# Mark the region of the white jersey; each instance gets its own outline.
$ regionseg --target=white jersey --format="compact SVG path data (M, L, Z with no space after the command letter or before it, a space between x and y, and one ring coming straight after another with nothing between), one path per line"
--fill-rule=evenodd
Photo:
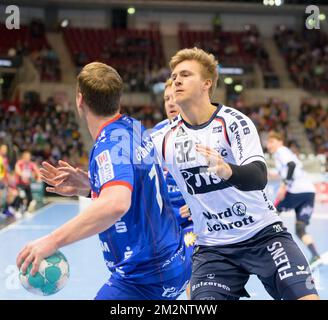
M268 198L265 190L251 191L241 191L222 180L214 173L209 174L207 170L208 166L204 157L195 151L195 144L200 143L218 151L226 162L238 165L245 165L255 161L265 162L257 130L249 118L235 109L220 105L208 122L198 126L192 126L185 122L180 115L175 118L170 125L157 132L153 136L155 147L168 169L171 173L192 213L192 217L194 224L194 231L197 236L197 245L226 245L243 241L249 239L265 227L276 222L281 221L272 203Z
M291 182L287 186L287 191L291 193L304 193L315 192L315 188L313 184L306 173L303 169L303 164L291 150L284 146L281 146L274 154L275 164L280 176L282 179L286 178L288 170L287 164L292 161L296 164Z

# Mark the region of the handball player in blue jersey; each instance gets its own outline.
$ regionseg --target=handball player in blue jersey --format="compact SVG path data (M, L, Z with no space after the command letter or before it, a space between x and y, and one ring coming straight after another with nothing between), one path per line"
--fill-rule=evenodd
M98 233L105 261L111 273L110 277L97 294L96 299L122 299L126 300L161 299L175 299L186 289L190 276L189 259L186 259L186 251L181 232L169 200L165 182L159 166L155 158L153 143L140 123L134 119L119 113L119 106L123 85L121 78L116 70L104 64L96 62L86 65L78 76L76 104L78 113L86 122L90 133L95 142L90 157L88 173L91 189L92 204L81 213L50 234L26 245L17 257L17 264L24 272L32 262L32 275L36 272L42 259L54 253L59 248ZM61 162L68 169L60 171L46 162L42 171L43 180L51 185L47 190L65 195L87 195L90 190L87 186L85 174ZM76 170L76 174L67 179L69 170ZM79 175L82 179L75 184L71 182Z
M163 171L168 190L169 197L179 224L183 230L184 240L187 251L187 258L191 258L194 246L196 240L196 236L193 232L193 224L190 215L189 209L175 181L170 173L164 165L163 167ZM155 126L152 131L152 138L154 143L161 145L167 131L170 130L170 123L177 117L180 112L179 106L175 103L174 98L172 84L172 80L168 79L165 84L164 97L164 106L167 118L156 125ZM187 292L188 299L190 296L189 287L188 285Z

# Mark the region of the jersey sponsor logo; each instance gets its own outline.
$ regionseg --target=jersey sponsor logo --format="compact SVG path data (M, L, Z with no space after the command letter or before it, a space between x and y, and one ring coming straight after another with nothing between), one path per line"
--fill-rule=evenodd
M249 125L248 124L246 120L244 120L243 116L239 114L239 112L232 111L231 109L227 109L226 108L225 113L229 113L229 114L237 119L243 128L243 132L245 136L246 135L250 133L250 131L249 127L245 127ZM236 130L238 126L236 122L235 122L229 127L232 133Z
M182 176L186 184L188 193L193 195L196 194L201 194L224 189L230 187L227 183L220 179L216 174L207 172L207 166L202 166L180 170Z
M115 272L117 272L120 276L125 277L125 272L123 271L123 267L117 267L116 269L115 267Z
M240 216L244 216L246 214L247 208L245 204L241 202L236 202L232 207L232 209L235 215Z
M169 193L180 192L180 188L179 190L178 186L174 185L169 185L167 182L168 191Z
M127 227L125 222L121 220L118 220L115 224L115 228L117 233L124 233L128 231Z
M235 122L233 122L229 127L231 132L233 133L237 130L238 126L239 125Z
M110 250L108 246L108 243L106 242L100 241L100 245L103 252L108 252L109 254Z
M216 287L221 288L225 290L230 292L231 290L229 286L227 286L227 285L212 281L200 281L192 286L191 289L193 292L197 289L203 287Z
M187 136L187 134L183 128L181 127L179 127L176 137Z
M272 226L273 228L276 233L280 232L284 231L283 230L280 224L276 224Z
M237 142L237 147L239 151L239 159L240 161L243 157L243 152L244 150L241 142L241 138L239 132L240 131L236 131L235 133L235 137Z
M162 135L165 133L161 130L157 131L151 133L151 137L153 140L158 136Z
M241 126L243 127L247 126L247 122L245 120L241 120L243 121L240 121Z
M267 196L265 192L262 190L262 193L264 200L267 204L269 210L274 211L275 211L275 209L272 203L269 201Z
M188 285L189 281L188 279L183 285L181 288L177 287L169 287L167 288L163 286L163 290L162 297L173 298L178 296L182 294L186 289Z
M217 126L219 127L215 127L212 129L212 133L221 133L223 128L222 126Z
M184 240L186 247L189 247L194 245L196 241L196 237L195 233L191 232L187 232L184 236Z
M94 184L95 188L100 188L100 184L99 179L97 175L95 175L94 180Z
M110 153L109 155L109 150L104 150L104 151L99 154L99 155L95 157L98 167L98 173L100 185L102 185L107 182L111 180L115 177L113 167L111 160Z
M184 246L181 246L177 252L169 259L166 260L162 266L162 268L164 268L171 264L175 259L180 256L183 261L185 260L185 256L182 255L182 254L184 250Z
M124 260L126 260L130 258L132 256L133 252L129 246L128 247L127 245L126 250L124 253Z
M222 157L227 157L228 154L227 149L223 148L219 151L218 151Z
M115 264L114 261L105 260L105 263L108 268L113 268Z
M139 161L146 158L153 150L154 149L154 145L150 137L146 137L139 146L135 149L136 155L136 159Z
M279 267L277 271L280 279L281 280L288 278L294 275L291 271L291 265L289 261L289 259L285 250L281 242L277 241L276 241L271 244L271 245L267 246L267 249L271 256L274 263L276 267Z
M250 133L250 131L249 127L245 127L247 128L243 128L243 132L245 136L246 135Z
M208 220L207 223L208 231L212 232L217 231L226 231L237 228L240 228L255 222L252 216L248 216L243 218L242 220L238 220L226 223L220 222L219 220L233 217L232 211L236 214L236 211L239 216L241 212L246 214L246 206L240 203L235 203L231 208L227 207L224 211L217 213L203 212L203 216ZM239 212L236 208L240 207Z

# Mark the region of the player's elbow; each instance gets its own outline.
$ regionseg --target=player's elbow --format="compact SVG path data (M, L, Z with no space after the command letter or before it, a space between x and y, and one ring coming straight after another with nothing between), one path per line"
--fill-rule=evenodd
M115 208L115 212L117 212L117 215L122 216L130 209L131 203L128 199L127 200L123 202L123 201L120 202L116 204Z
M258 188L256 189L261 190L262 190L266 187L268 180L266 175L263 175L259 177L258 180Z
M130 209L131 203L129 200L130 199L124 199L124 201L117 199L119 200L113 201L111 201L111 202L107 204L108 210L107 212L111 212L112 217L113 217L118 220L119 219L126 214L129 209Z

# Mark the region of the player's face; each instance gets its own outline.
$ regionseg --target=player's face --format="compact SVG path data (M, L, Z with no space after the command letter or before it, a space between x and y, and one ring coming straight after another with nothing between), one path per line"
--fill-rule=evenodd
M166 88L164 92L164 102L166 114L168 119L170 120L176 117L180 112L180 110L178 106L175 102L174 99L173 90L172 86L170 86Z
M208 80L204 80L201 71L202 66L198 62L194 60L187 60L180 63L176 66L172 72L171 77L173 81L172 87L174 92L175 101L178 105L182 106L186 103L196 101L200 99L204 94L208 95L209 84Z
M6 145L1 145L0 150L0 155L4 156L8 155L7 154L8 149Z
M269 152L269 153L273 154L272 153L276 152L276 150L280 147L281 143L279 140L273 138L269 138L271 139L268 139L267 144L267 148Z
M27 162L31 161L31 154L28 152L24 152L22 156L22 159Z

